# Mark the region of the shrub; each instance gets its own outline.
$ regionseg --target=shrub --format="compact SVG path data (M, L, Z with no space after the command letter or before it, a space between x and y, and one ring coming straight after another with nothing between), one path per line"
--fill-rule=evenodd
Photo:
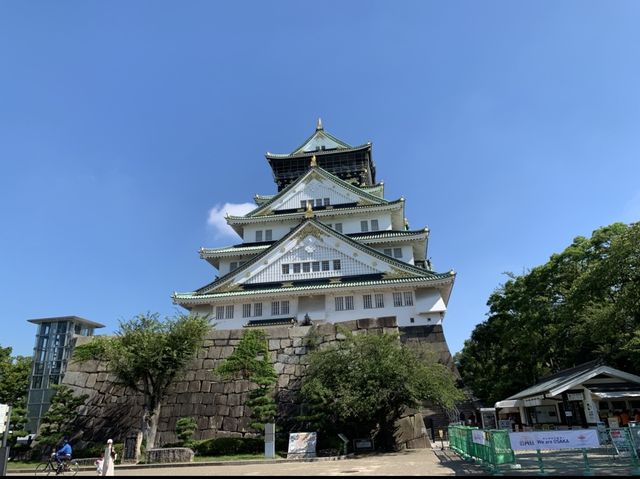
M194 441L191 446L197 456L218 456L244 454L256 454L264 451L264 440L259 438L248 438L223 437L200 441Z

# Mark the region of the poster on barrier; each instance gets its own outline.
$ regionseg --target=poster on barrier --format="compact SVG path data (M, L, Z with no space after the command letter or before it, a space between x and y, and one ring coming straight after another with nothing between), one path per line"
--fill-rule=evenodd
M485 445L485 433L483 430L477 429L479 430L472 430L472 441L477 444Z
M512 450L547 450L583 448L596 448L600 447L597 430L593 429L581 429L577 430L538 431L509 433Z
M632 446L626 433L624 429L610 429L609 433L613 444L615 448L618 455L622 457L630 456L632 453Z

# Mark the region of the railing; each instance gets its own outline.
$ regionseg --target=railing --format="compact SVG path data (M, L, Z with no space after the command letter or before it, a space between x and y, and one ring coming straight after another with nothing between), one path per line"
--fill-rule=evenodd
M593 475L596 469L607 469L612 473L620 475L640 475L640 462L638 454L640 447L640 428L598 429L598 438L591 447L577 447L558 448L550 446L546 449L536 449L535 442L524 450L520 443L514 452L508 430L484 430L459 424L455 424L448 427L449 447L467 461L474 461L494 475L501 475L504 467L545 475L552 471L557 474L574 474ZM562 431L557 431L561 440Z

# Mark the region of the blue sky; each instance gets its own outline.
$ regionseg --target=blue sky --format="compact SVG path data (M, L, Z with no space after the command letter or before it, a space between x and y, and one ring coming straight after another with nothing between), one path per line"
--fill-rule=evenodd
M410 228L430 227L429 254L437 271L457 270L458 275L443 328L452 353L459 351L475 325L486 318L488 295L506 279L503 272L521 273L562 250L575 237L612 222L640 220L640 3L632 1L332 1L111 1L1 1L0 7L0 287L2 302L0 345L13 345L15 354L31 354L36 329L26 319L75 314L107 325L103 332L114 332L120 321L149 310L168 316L178 311L169 298L173 291L189 291L208 283L217 272L199 257L197 249L240 242L219 232L209 214L225 204L249 203L255 193L272 194L275 188L264 152L288 153L312 133L319 116L327 131L353 145L372 141L378 179L385 181L387 198L405 197Z

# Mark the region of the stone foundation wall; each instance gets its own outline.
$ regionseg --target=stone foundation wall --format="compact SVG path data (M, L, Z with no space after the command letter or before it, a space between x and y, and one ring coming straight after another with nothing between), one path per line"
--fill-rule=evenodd
M212 330L206 337L205 346L172 385L161 409L156 446L176 442L175 427L177 419L190 416L196 418L198 427L194 439L200 439L227 436L249 436L250 411L244 406L253 385L243 380L224 382L215 377L213 370L235 350L245 330ZM308 354L313 347L324 348L346 338L339 328L363 334L399 333L395 318L371 318L338 323L317 323L311 326L290 326L264 328L272 361L279 376L277 387L279 413L286 416L297 413L296 397L307 365ZM71 387L79 394L89 395L86 405L81 408L76 425L83 432L82 441L104 441L111 438L118 442L138 428L142 410L143 397L114 383L116 379L107 372L105 365L95 361L81 363L70 362L62 383ZM412 330L401 336L403 341L411 341L415 344L426 343L441 356L448 356L447 361L453 363L440 327L439 331ZM405 444L417 444L415 436L404 440ZM91 338L78 338L80 344ZM420 430L415 424L412 429Z

